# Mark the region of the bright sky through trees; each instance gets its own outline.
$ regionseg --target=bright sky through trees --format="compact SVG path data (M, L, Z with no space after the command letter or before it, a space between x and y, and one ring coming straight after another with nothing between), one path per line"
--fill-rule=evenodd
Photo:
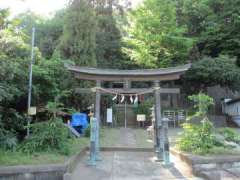
M43 15L50 15L56 11L62 8L67 5L68 0L0 0L0 9L5 8L10 8L11 14L13 16L28 10L30 10L38 14ZM132 5L134 6L143 0L131 0Z

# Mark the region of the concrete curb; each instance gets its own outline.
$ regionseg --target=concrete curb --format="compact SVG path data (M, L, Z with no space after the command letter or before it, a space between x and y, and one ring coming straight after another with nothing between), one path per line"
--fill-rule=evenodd
M126 147L102 147L100 148L102 152L107 151L116 151L131 152L154 152L154 149L152 148L142 148Z

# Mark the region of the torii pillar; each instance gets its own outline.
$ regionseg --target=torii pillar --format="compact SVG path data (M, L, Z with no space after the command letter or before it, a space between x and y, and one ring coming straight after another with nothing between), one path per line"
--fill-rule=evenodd
M161 161L162 159L163 161L163 144L164 140L162 128L163 127L162 125L161 108L161 95L160 84L159 80L155 80L154 83L155 93L154 91L155 97L155 150L157 154L157 160Z
M101 97L101 93L99 88L101 87L101 82L102 81L98 80L96 82L96 90L95 105L95 111L94 115L97 120L97 132L96 137L97 135L96 140L96 160L101 160L100 153L100 145L99 141L100 131L100 126L101 122L100 115L100 109L101 105L100 107Z

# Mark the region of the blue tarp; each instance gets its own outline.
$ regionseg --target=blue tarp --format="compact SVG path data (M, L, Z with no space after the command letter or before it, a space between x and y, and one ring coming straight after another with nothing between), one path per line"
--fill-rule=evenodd
M80 126L83 128L81 129L86 129L88 127L87 114L83 113L76 113L72 115L71 125L72 127L76 127Z

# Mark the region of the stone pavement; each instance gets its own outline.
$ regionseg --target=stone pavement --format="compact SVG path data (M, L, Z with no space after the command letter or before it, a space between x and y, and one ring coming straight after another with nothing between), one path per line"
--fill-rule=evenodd
M164 168L161 164L154 161L154 153L150 152L101 152L102 160L101 162L98 162L96 167L87 166L88 155L82 158L81 162L79 162L72 175L72 180L200 180L200 178L193 177L187 165L172 156L171 157L171 162L174 162L174 166L170 168ZM135 129L125 128L120 128L119 130L121 135L115 143L115 146L120 147L138 148L137 143L137 135ZM170 138L173 137L172 139L174 140L179 132L179 130L175 130L170 132ZM146 135L146 140L148 138ZM150 146L153 147L153 144Z
M72 175L72 180L200 180L200 178L193 177L189 169L182 162L178 161L172 157L170 161L174 162L174 166L167 168L163 167L161 164L154 161L154 154L151 152L102 152L102 161L98 163L96 167L92 167L87 165L87 156L83 158L76 168Z
M134 133L132 129L128 128L120 128L120 132L121 136L119 138L118 142L116 142L117 146L122 147L136 147L136 138Z

